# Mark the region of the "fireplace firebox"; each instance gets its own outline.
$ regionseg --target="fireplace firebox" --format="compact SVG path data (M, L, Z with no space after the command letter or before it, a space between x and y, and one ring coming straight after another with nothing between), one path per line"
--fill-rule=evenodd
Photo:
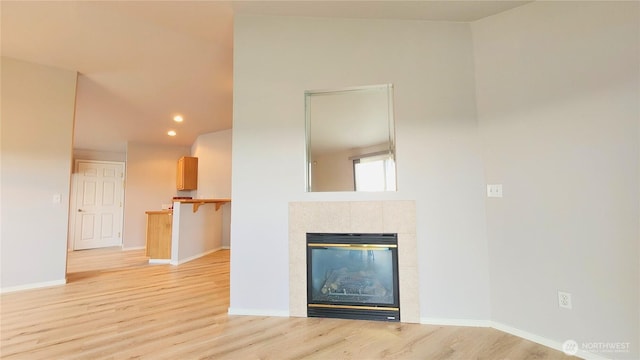
M363 233L353 234L307 233L307 316L388 321L400 321L399 298L397 234L369 234Z

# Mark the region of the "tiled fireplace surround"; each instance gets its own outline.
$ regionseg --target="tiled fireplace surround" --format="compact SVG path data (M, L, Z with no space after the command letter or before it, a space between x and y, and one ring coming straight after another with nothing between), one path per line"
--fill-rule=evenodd
M289 315L295 317L307 317L306 280L306 232L326 233L398 233L398 261L401 322L419 323L420 317L417 258L416 217L415 201L333 201L331 202L289 202L289 293L290 304Z

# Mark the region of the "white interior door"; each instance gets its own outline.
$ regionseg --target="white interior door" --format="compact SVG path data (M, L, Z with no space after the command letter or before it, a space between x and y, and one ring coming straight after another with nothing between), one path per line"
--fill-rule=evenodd
M74 184L72 214L73 221L72 228L74 250L89 249L122 245L122 232L124 181L124 163L77 160L74 177Z

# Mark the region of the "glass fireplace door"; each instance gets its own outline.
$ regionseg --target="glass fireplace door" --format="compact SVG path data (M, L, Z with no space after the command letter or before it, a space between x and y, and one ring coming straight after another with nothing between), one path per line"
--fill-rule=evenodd
M397 267L397 239L394 234L324 234L323 239L316 238L317 234L308 234L307 265L308 269L307 282L308 316L339 317L398 321L399 317L399 305Z

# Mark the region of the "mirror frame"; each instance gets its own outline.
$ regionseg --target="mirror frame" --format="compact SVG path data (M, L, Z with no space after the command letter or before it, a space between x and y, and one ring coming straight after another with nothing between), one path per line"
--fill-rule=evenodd
M345 93L354 91L374 89L386 89L387 93L387 109L388 151L392 156L395 163L396 161L395 126L394 110L393 106L394 90L392 83L383 84L359 86L334 89L314 90L307 90L304 92L305 100L305 165L306 169L305 174L305 192L324 192L322 191L312 191L312 184L311 140L311 123L310 104L312 95L335 93ZM395 190L385 190L385 192L397 191L397 164L393 166L396 173L396 183ZM335 192L357 192L355 189L351 191L336 190ZM326 192L333 192L331 191L323 191Z

